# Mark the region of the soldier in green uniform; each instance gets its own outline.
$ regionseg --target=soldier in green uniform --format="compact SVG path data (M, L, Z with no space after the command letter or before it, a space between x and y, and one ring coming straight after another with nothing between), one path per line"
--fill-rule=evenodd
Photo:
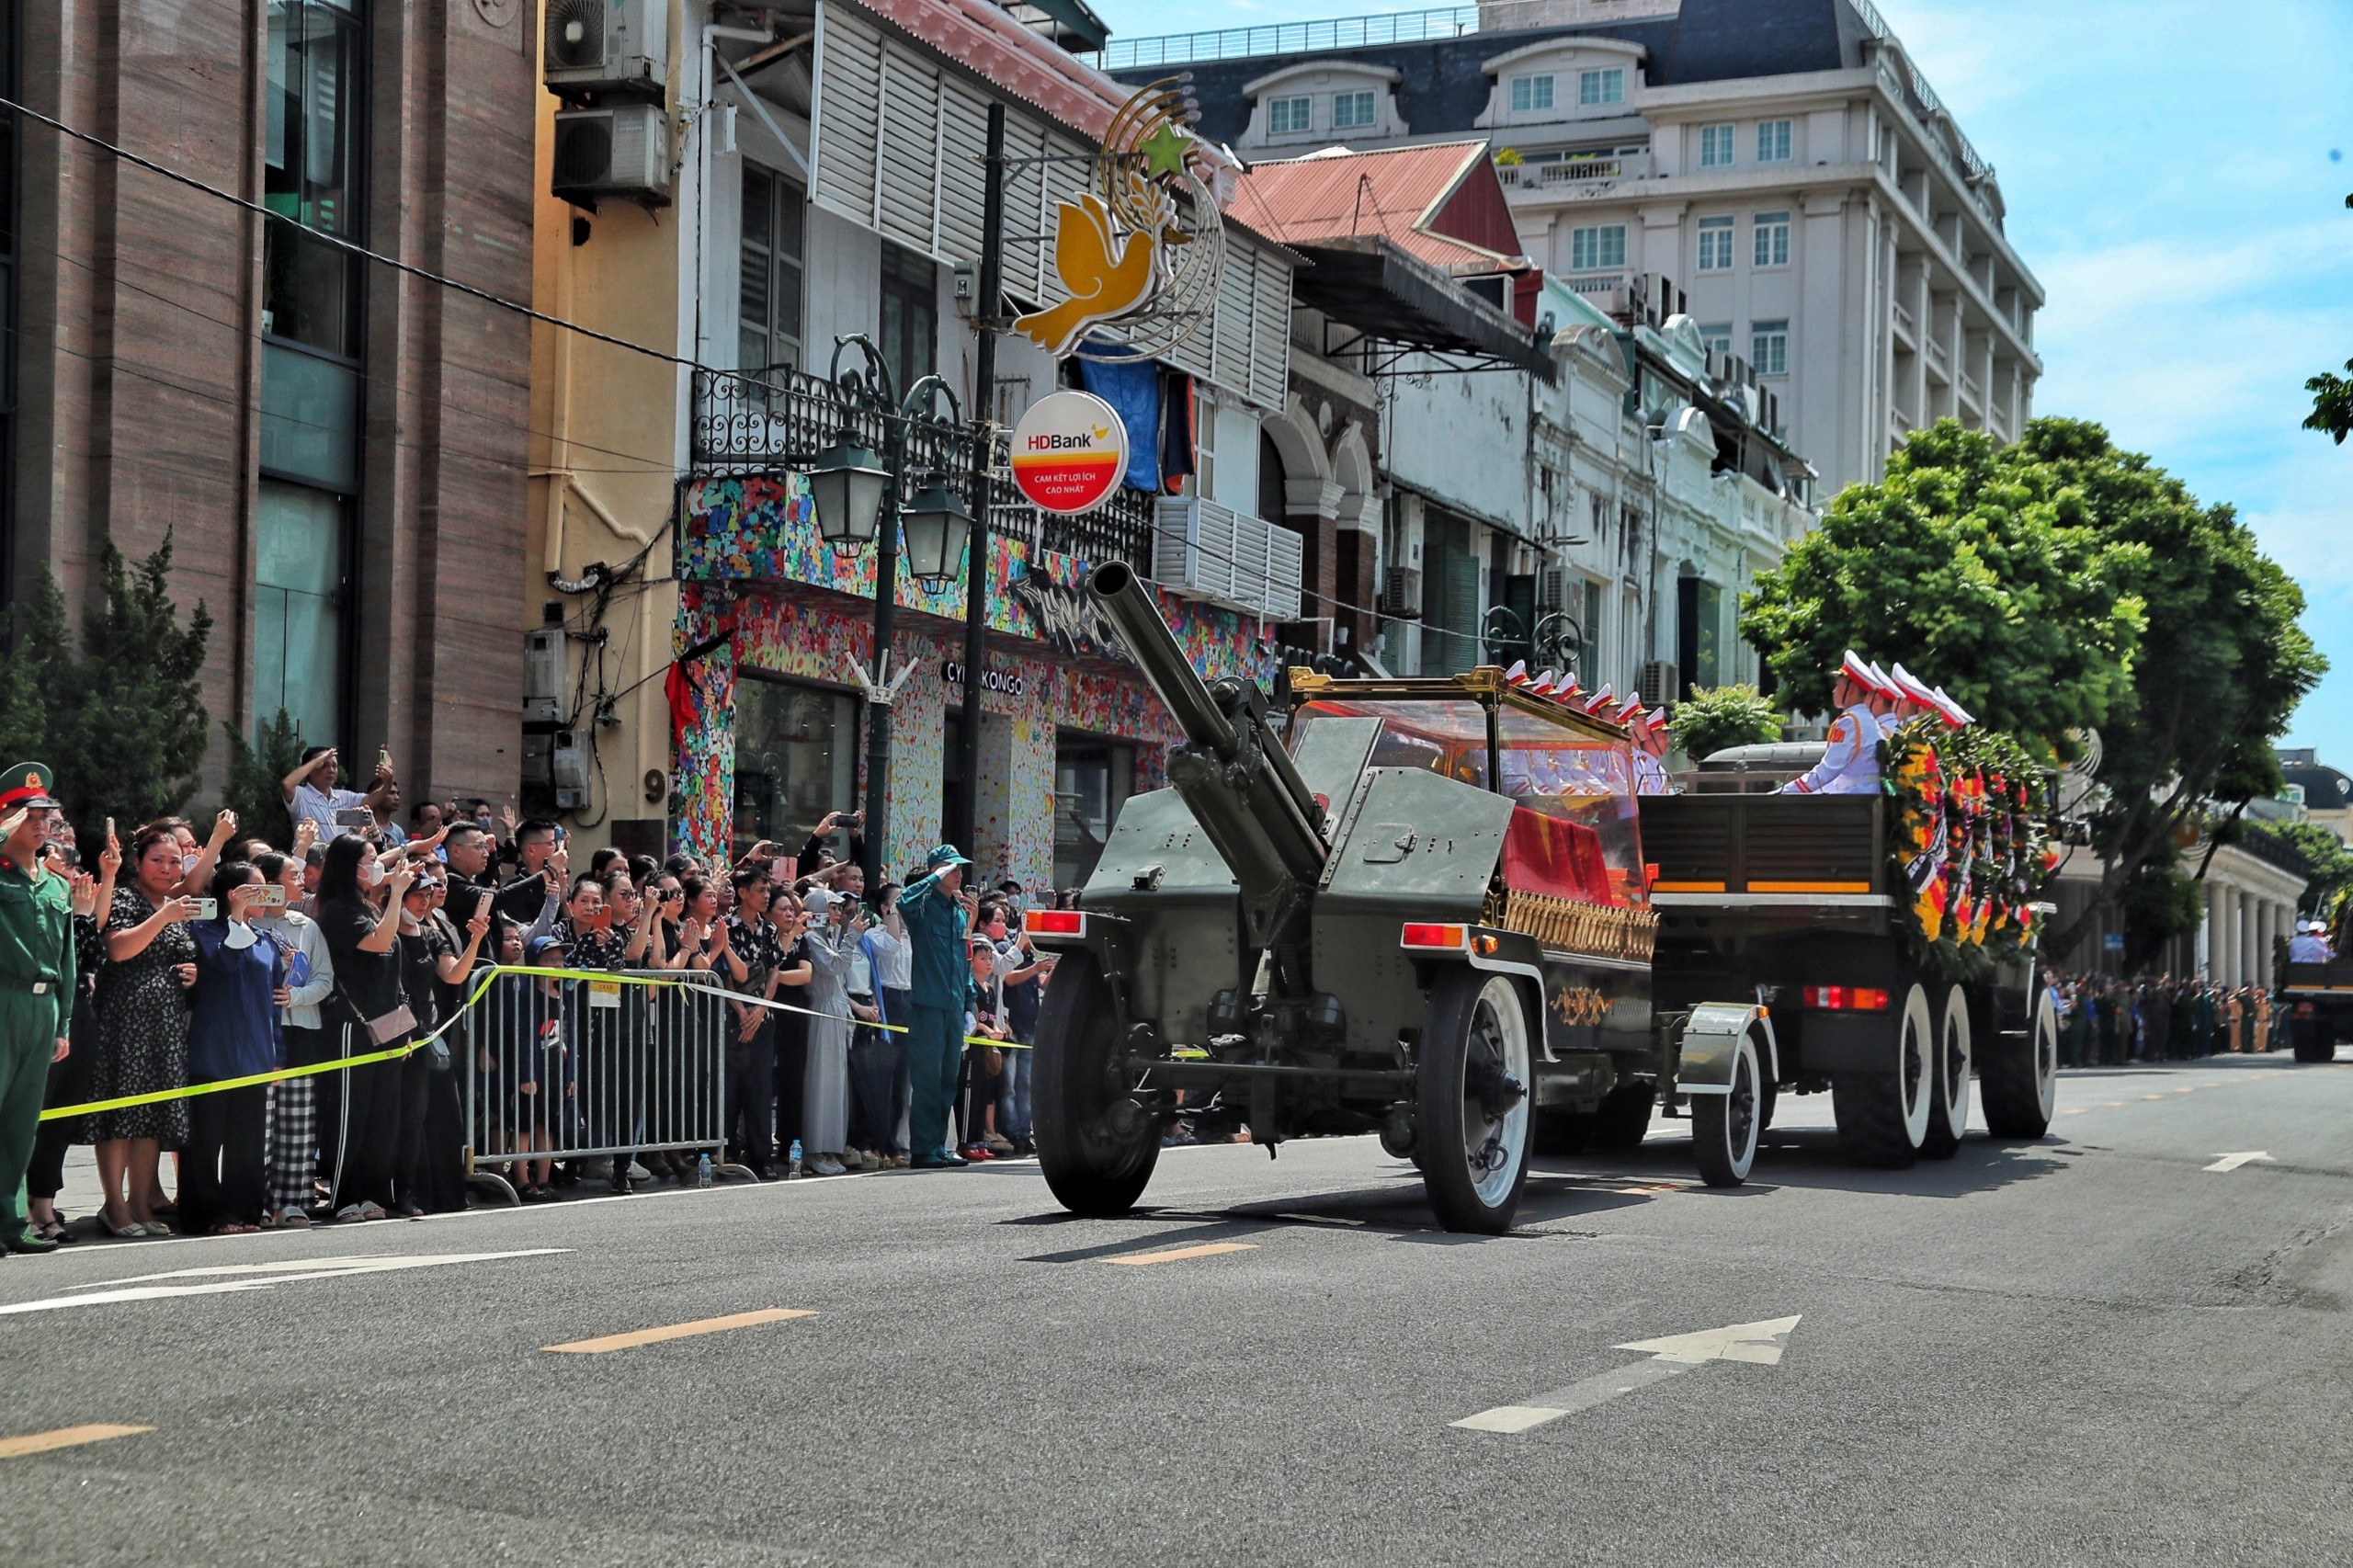
M49 819L61 806L46 791L51 770L40 764L24 762L0 774L0 1247L21 1253L54 1251L57 1243L28 1233L24 1178L34 1146L50 1064L65 1056L75 978L69 893L64 879L43 869L39 858Z

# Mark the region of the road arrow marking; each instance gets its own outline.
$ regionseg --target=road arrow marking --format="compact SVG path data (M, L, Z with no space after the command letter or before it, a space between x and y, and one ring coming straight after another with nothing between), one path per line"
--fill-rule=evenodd
M569 1248L541 1248L507 1252L407 1256L335 1256L274 1264L233 1265L197 1267L74 1287L80 1293L34 1301L0 1304L0 1316L109 1303L267 1290L278 1284L299 1280L340 1278L440 1266L568 1253ZM147 1280L188 1280L181 1284L146 1284Z
M2267 1152L2255 1151L2223 1153L2212 1163L2201 1168L2207 1172L2228 1172L2236 1170L2253 1162L2276 1163Z
M1800 1315L1620 1345L1613 1347L1649 1354L1651 1360L1597 1375L1520 1403L1492 1408L1449 1425L1459 1428L1511 1434L1527 1431L1716 1360L1742 1361L1760 1365L1778 1365Z

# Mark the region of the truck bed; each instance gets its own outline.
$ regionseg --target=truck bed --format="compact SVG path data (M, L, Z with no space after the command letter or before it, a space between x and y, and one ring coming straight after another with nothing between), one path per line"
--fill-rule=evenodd
M1776 794L1692 793L1640 797L1640 823L1645 859L1657 867L1652 899L1664 916L1681 909L1703 910L1893 909L1886 845L1891 801L1882 796L1794 796Z

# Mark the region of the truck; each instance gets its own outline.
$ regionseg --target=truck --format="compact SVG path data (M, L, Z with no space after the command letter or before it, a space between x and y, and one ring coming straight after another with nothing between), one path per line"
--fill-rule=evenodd
M1165 1128L1205 1104L1235 1109L1270 1155L1290 1138L1375 1132L1391 1155L1414 1161L1441 1226L1494 1234L1510 1227L1540 1137L1637 1138L1662 1096L1688 1108L1699 1174L1716 1186L1746 1180L1780 1054L1772 1007L1733 969L1718 993L1679 975L1662 997L1653 960L1659 935L1627 732L1517 686L1491 666L1448 677L1358 680L1293 670L1280 709L1251 680L1200 680L1131 567L1097 566L1086 585L1185 735L1167 759L1168 786L1127 800L1074 910L1029 912L1031 938L1061 954L1034 1039L1033 1124L1043 1174L1057 1200L1081 1215L1129 1211L1150 1182Z
M1642 797L1641 822L1659 930L1654 967L1655 1004L1668 1012L1700 996L1755 995L1771 1018L1760 1119L1768 1126L1779 1094L1830 1092L1840 1144L1857 1163L1893 1167L1955 1153L1968 1122L1972 1075L1987 1129L1998 1140L2041 1138L2052 1119L2059 1040L2055 1008L2038 971L2031 939L1963 956L1920 940L1914 887L1894 838L1903 807L1895 794L1802 795L1779 792L1821 750L1787 744L1732 749L1704 759L1680 793ZM2029 923L2049 906L2020 904L2010 912Z
M2289 1027L2295 1061L2307 1063L2333 1062L2338 1041L2353 1038L2353 954L2347 951L2348 938L2353 938L2353 910L2336 922L2332 958L2321 962L2290 960L2285 966L2279 1002L2289 1010Z

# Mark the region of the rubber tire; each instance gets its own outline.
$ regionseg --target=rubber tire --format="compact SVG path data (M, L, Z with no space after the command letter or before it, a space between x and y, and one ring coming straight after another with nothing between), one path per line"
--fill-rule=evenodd
M1762 1125L1762 1071L1753 1031L1745 1031L1736 1048L1731 1093L1689 1096L1689 1108L1698 1167L1706 1186L1721 1187L1743 1186L1753 1165Z
M2290 1021L2293 1047L2293 1059L2299 1063L2316 1064L2333 1062L2336 1053L2335 1029L2332 1021L2317 1017L2300 1028Z
M1898 1013L1887 1064L1876 1070L1837 1073L1833 1077L1834 1110L1840 1142L1850 1160L1860 1165L1899 1169L1914 1164L1927 1132L1936 1042L1926 992L1916 982L1905 991L1904 1006Z
M1140 1141L1124 1144L1111 1138L1103 1121L1113 1097L1108 1070L1110 1054L1120 1043L1108 985L1091 952L1069 951L1060 961L1038 1017L1033 1063L1033 1130L1041 1172L1055 1199L1074 1214L1108 1218L1131 1211L1152 1177L1160 1148L1157 1126L1148 1122Z
M2055 1011L2047 992L2038 985L2033 1013L2023 1029L2003 1030L1981 1055L1979 1096L1989 1133L2000 1140L2035 1140L2046 1135L2054 1114L2059 1032Z
M1931 1158L1951 1158L1958 1153L1968 1121L1972 1037L1969 997L1961 985L1950 986L1938 1020L1928 1127L1921 1146L1922 1155Z
M1656 1086L1648 1080L1619 1085L1605 1097L1589 1119L1588 1140L1592 1149L1613 1153L1633 1152L1642 1146L1652 1120L1656 1098Z
M1483 1000L1498 1012L1501 1024L1518 1023L1524 1072L1531 1074L1536 1035L1520 988L1510 977L1454 964L1446 966L1430 992L1416 1065L1417 1154L1428 1199L1441 1226L1450 1232L1501 1235L1508 1231L1527 1179L1533 1114L1533 1084L1519 1104L1518 1146L1506 1153L1517 1165L1507 1188L1495 1199L1483 1197L1472 1180L1461 1133L1465 1068L1472 1029Z

